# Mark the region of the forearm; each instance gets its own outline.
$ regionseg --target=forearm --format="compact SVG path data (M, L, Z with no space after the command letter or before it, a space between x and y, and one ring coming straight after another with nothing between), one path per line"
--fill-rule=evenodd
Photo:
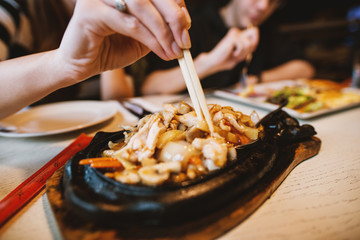
M313 77L315 73L315 69L314 68L311 64L306 61L302 60L293 60L272 69L266 70L261 73L261 76L262 82L269 82L279 80L293 79L304 78L311 78Z
M175 67L168 70L157 70L149 74L146 78L144 82L141 87L141 93L145 95L157 94L174 93L180 92L186 88L186 86L182 76L181 71L179 67Z
M57 89L68 86L76 82L71 73L65 70L67 68L57 59L56 50L53 51L45 52L5 61L0 62L0 70L1 74L0 83L0 94L1 98L0 105L0 118L7 116L40 99Z
M134 95L134 85L132 80L130 76L127 76L124 70L125 69L115 69L117 70L108 71L101 74L100 78L100 82L101 98L104 100L124 98L133 97Z
M180 67L178 66L171 69L165 70L159 70L155 71L148 75L141 89L142 94L146 95L153 94L176 93L180 92L186 89L186 86ZM195 67L200 80L216 72L215 68L209 63L211 63L208 58L208 54L204 53L195 58L194 61Z

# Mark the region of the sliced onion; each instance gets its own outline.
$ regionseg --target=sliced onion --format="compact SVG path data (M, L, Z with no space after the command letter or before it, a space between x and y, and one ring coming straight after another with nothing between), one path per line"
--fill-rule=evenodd
M177 161L181 162L182 168L186 167L189 160L191 156L198 155L200 155L200 152L194 148L191 144L185 141L174 141L172 142L168 142L163 148L160 153L160 161L166 162L173 161Z

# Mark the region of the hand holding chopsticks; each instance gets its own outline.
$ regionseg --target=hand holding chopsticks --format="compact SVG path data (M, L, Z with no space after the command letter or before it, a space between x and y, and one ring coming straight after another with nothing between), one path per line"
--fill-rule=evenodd
M191 54L189 50L183 50L183 58L178 59L181 70L192 102L196 113L199 120L202 121L205 119L211 133L213 136L214 130L212 122L208 108L203 90L198 76L195 68Z

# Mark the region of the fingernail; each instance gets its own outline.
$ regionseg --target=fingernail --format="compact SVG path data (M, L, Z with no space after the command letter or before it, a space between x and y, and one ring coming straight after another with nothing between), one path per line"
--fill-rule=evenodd
M172 43L172 49L175 54L176 54L175 58L178 58L182 56L182 51L179 47L175 41Z
M181 8L184 13L186 17L187 22L186 29L189 29L191 26L191 19L190 15L188 11L185 7L183 7Z
M185 29L184 28L182 35L182 41L183 47L187 49L191 48L191 43L189 34L187 30Z

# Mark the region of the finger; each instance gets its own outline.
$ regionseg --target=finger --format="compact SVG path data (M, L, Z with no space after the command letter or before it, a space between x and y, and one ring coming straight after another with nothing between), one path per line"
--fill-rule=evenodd
M165 21L169 26L173 34L177 44L182 48L187 48L187 49L191 47L191 43L188 31L189 26L191 25L191 21L190 16L186 9L183 1L176 1L152 0L153 3L160 13Z
M249 45L249 41L247 38L240 29L236 28L231 28L225 37L226 38L228 39L233 47L232 48L232 56L238 59L245 55L248 50Z
M158 40L150 30L136 17L132 15L125 13L121 12L114 8L114 1L110 0L103 0L107 5L105 10L104 8L104 24L108 26L113 32L122 34L129 37L133 38L147 46L150 49L161 58L165 60L169 60L174 58L174 53L170 57L168 51L162 46Z
M184 0L175 0L175 1L179 7L186 7L185 2Z
M186 29L189 30L191 26L191 18L189 13L187 9L184 1L182 0L175 0L175 1L182 10L184 12L186 19L187 22Z
M244 37L246 37L250 42L252 46L252 51L254 51L258 43L259 39L259 32L258 28L254 27L251 28L244 31L243 32Z
M128 5L126 1L119 1L119 2L124 4L125 6L124 10L120 11L122 10L118 10L116 5L117 0L102 0L102 2L103 2L110 7L111 7L121 12L127 13L126 12L128 11Z
M107 20L108 24L112 26L116 31L126 35L132 37L146 45L160 57L165 60L175 59L182 54L180 49L175 43L175 49L173 49L174 41L172 35L168 34L170 30L155 7L146 0L138 4L134 0L126 2L127 8L126 13L117 10L115 4L115 0L102 0L112 9L107 11L117 12L106 14L112 20ZM158 46L161 46L162 50L158 50ZM119 19L113 19L115 15ZM163 55L164 52L166 56Z
M252 52L252 46L250 41L247 37L243 36L240 36L235 42L235 48L233 54L234 57L241 59L246 57L246 55Z
M148 28L159 42L162 47L165 51L169 58L173 59L182 56L182 51L176 42L175 42L173 34L167 23L163 17L160 12L151 1L147 0L128 0L127 2L129 14L135 16L142 24ZM173 12L170 8L167 12ZM165 1L163 0L164 4L170 0ZM172 3L177 6L175 2Z

